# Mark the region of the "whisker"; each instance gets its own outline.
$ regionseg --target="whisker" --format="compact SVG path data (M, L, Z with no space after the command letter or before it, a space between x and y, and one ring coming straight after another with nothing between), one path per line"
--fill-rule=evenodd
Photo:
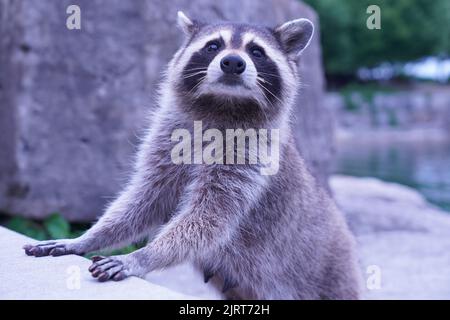
M192 68L184 70L182 71L185 72L186 72L198 70L205 70L206 72L207 68L203 67L199 67L197 68Z
M196 85L189 90L188 94L192 93L196 88L197 88L205 81L206 77L207 76L203 76Z
M269 100L266 94L261 88L262 87L258 86L256 87L258 88L260 92L263 96L267 102L271 107L274 107L273 103ZM267 119L267 116L266 117Z
M272 86L274 85L270 82L266 80L265 79L258 76L257 75L257 80L261 81L262 82L267 83Z
M258 71L258 74L262 74L275 77L277 78L281 78L279 75L275 74L269 73Z
M271 92L270 90L260 83L258 84L269 93L281 103L283 103L281 99Z
M270 107L274 108L274 107L273 103L269 100L267 96L262 89L258 86L257 87L258 89L269 106ZM266 111L264 107L261 108L261 109L265 119L265 121L268 121L268 116Z
M194 73L190 74L189 74L181 78L185 79L201 74L206 74L206 71L201 71L197 72Z

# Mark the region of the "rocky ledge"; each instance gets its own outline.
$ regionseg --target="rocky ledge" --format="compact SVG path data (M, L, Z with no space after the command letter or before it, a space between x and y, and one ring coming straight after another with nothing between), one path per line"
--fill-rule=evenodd
M450 299L450 214L431 205L418 193L414 190L398 184L388 183L372 178L359 178L340 176L333 176L330 181L337 203L345 213L350 227L355 234L358 245L361 267L366 280L366 288L364 298L369 299ZM379 272L379 286L375 285L371 278L375 272Z
M170 290L135 277L131 277L121 282L110 282L100 283L89 274L88 269L90 264L89 260L79 256L72 255L55 258L51 257L34 258L25 255L21 248L24 244L32 242L33 240L7 229L0 227L0 258L2 262L0 266L0 299L112 299L193 299L193 298Z
M329 181L338 204L346 216L350 227L356 236L361 268L364 278L364 299L450 299L450 215L426 202L420 194L407 187L370 178L358 178L342 176L335 176ZM25 255L21 249L22 245L31 240L8 230L0 228L0 257L5 263L0 263L0 298L7 299L180 299L195 297L210 299L221 298L210 286L204 284L201 277L188 265L182 265L162 271L149 274L146 281L132 277L122 282L99 283L90 276L87 270L90 261L81 257L75 256L32 258Z

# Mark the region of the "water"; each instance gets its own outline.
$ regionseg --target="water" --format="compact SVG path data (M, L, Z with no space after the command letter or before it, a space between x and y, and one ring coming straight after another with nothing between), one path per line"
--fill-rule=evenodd
M386 181L400 183L411 187L417 190L424 195L427 200L450 212L450 143L440 142L398 142L394 143L342 143L338 146L337 159L335 164L334 173L357 176L372 176Z

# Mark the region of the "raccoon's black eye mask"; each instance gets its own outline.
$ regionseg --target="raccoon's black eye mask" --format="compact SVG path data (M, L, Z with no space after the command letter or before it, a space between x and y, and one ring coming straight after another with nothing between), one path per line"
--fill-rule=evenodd
M192 92L195 87L199 82L203 80L206 74L206 71L209 65L219 52L225 47L225 41L221 38L208 41L202 49L194 53L191 57L188 63L183 71L183 78L182 89L188 92Z
M257 45L252 45L248 50L251 55L256 58L262 58L266 56L264 49L260 47Z
M217 51L222 48L223 39L216 39L218 40L213 40L208 42L203 49L204 50L208 53L213 53Z
M246 50L253 62L257 71L259 79L259 85L264 86L264 90L268 93L268 100L273 104L277 98L275 97L280 97L282 84L281 79L280 73L278 68L274 61L267 56L265 50L254 42L251 42L246 45Z
M198 53L214 57L219 52L225 47L225 42L224 42L223 38L219 38L212 40L208 41L205 45Z

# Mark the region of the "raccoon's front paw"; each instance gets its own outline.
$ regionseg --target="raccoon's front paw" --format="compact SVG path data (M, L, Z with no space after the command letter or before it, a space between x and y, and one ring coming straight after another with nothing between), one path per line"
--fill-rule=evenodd
M94 256L92 258L93 264L89 267L89 271L93 277L97 278L101 282L109 280L119 281L124 279L129 276L129 272L124 263L119 256L113 257Z
M62 240L43 241L36 244L27 244L23 246L26 254L30 256L40 257L49 255L54 256L58 256L72 254L83 255L83 252L77 249L77 247L72 240L68 239Z

